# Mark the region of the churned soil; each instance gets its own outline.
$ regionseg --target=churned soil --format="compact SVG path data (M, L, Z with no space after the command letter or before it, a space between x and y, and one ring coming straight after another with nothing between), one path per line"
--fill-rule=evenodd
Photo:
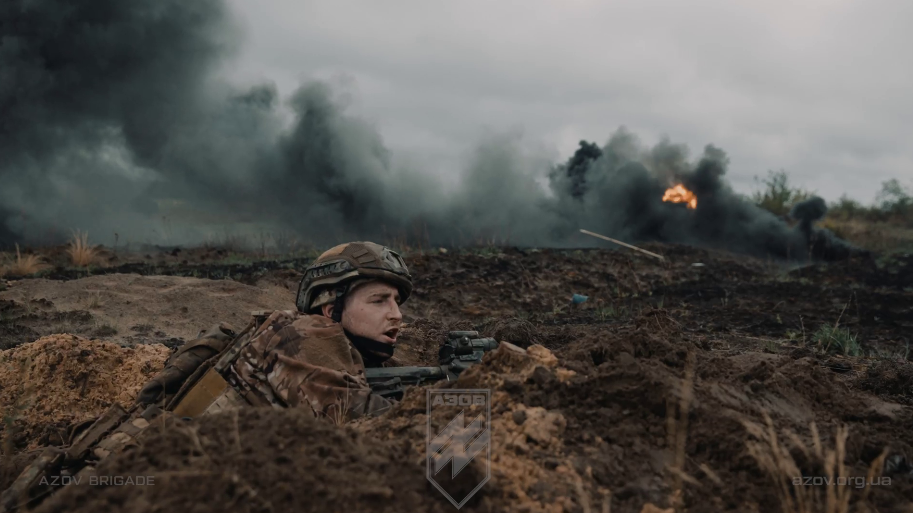
M174 346L195 338L200 332L221 321L240 331L249 322L251 311L293 308L295 293L287 288L270 283L259 287L230 280L218 280L173 276L145 276L134 274L110 274L63 281L44 279L11 281L7 290L0 292L0 350L33 340L39 336L57 333L73 333L126 345L157 343Z
M97 475L147 480L145 485L95 486L88 482L67 486L40 506L39 511L54 512L97 511L192 511L196 512L255 511L418 511L443 512L452 506L439 502L427 488L422 467L409 463L402 443L382 443L349 429L319 421L303 410L250 409L230 414L221 414L190 423L177 420L164 425L152 424L158 432L137 449L100 464Z
M787 511L800 496L808 504L801 511L826 512L828 495L849 504L849 511L911 512L913 502L913 364L908 346L913 335L913 291L908 286L909 259L850 261L799 267L685 246L650 244L645 247L666 257L665 262L629 252L597 250L499 250L408 255L407 262L416 278L415 293L403 310L407 324L396 351L399 364L434 364L437 345L450 329L471 329L527 349L526 355L500 350L453 382L435 387L491 389L491 479L460 511L635 512L675 508L679 511ZM424 388L415 388L388 414L341 427L314 421L302 411L249 410L170 425L152 435L142 446L105 462L99 472L114 476L155 476L155 486L69 486L37 507L42 511L451 511L453 507L425 478L425 446L429 419ZM264 308L290 308L297 265L235 279L249 283L231 294L189 293L173 304L219 312L220 304L235 305L237 318L247 316L253 291L284 290L264 301ZM814 334L835 324L858 345L845 352L818 343ZM110 378L116 386L99 385L99 401L117 401L124 382L141 383L146 377L134 366L129 374ZM118 304L123 313L165 332L176 317L159 316L154 322L138 304ZM478 458L460 474L467 484L482 477L485 470ZM185 330L173 333L187 339L212 322L188 318ZM830 475L856 485L804 485L802 477L819 482ZM79 289L87 278L53 282ZM439 424L442 413L432 410L430 420ZM32 280L11 282L11 292ZM585 302L573 304L572 295L588 296ZM34 446L53 442L35 437ZM21 308L23 297L8 298ZM91 315L105 315L105 305ZM88 279L113 279L113 274Z
M126 348L113 343L87 339L78 336L61 334L44 337L34 342L0 352L0 405L4 418L4 437L15 447L33 447L63 441L66 426L72 423L94 418L116 401L126 405L132 403L142 386L161 369L170 351L167 347L157 344Z
M823 464L810 449L806 456L799 447L814 447L813 421L824 451L834 450L836 427L844 423L850 432L841 455L846 467L843 476L866 479L873 462L885 451L877 482L890 477L890 484L850 489L849 503L858 511L903 511L913 494L909 453L910 410L843 387L830 372L808 360L760 354L706 354L687 339L671 343L642 326L618 334L583 329L561 357L536 344L525 355L500 350L454 383L438 384L438 388L491 389L491 478L462 509L468 511L641 511L646 503L665 507L678 500L684 511L780 511L779 481L792 476L767 474L751 454L747 444L766 441L748 426L766 426L765 412L781 443L795 451L794 461L802 475L824 475ZM452 506L424 478L427 407L424 389L412 389L392 413L340 427L314 420L302 411L249 410L164 426L136 449L104 463L98 473L111 476L154 476L155 486L68 486L43 504L40 512L121 510L138 512L191 508L195 511L448 511ZM479 480L487 472L479 458L463 471L467 481ZM669 434L684 429L682 468L676 472L677 438ZM826 486L805 489L824 503ZM692 395L690 405L681 410L682 396ZM431 415L437 417L448 414L431 409Z

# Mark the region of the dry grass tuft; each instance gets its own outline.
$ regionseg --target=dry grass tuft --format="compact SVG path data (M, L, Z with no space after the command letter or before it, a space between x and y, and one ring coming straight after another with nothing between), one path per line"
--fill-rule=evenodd
M680 511L684 505L684 494L683 483L688 483L695 486L700 486L700 482L685 472L687 431L688 431L688 417L694 397L694 391L696 356L692 350L688 352L677 408L672 398L667 399L667 416L666 420L667 442L671 459L671 465L667 465L666 469L669 474L671 494L669 501L670 511Z
M327 412L320 412L325 414L334 425L340 426L348 422L349 420L351 394L349 391L347 383L347 389L344 397L338 398L340 400L335 404L331 405Z
M754 440L745 441L748 452L776 484L778 498L784 513L847 513L854 483L858 483L858 479L850 477L844 463L846 442L848 431L845 425L838 427L835 435L834 448L825 450L814 422L810 425L813 446L810 450L795 433L787 431L786 438L807 457L820 463L825 475L816 477L825 481L825 486L809 486L803 481L803 475L786 445L781 442L770 416L764 412L765 426L746 420L741 421ZM880 477L887 452L887 449L871 463L860 500L865 501L871 490L871 482Z
M67 252L71 258L71 262L78 267L84 267L89 265L97 260L97 250L93 247L89 246L88 241L88 234L75 231Z
M42 258L34 254L27 255L23 257L20 251L18 244L16 244L16 259L12 261L0 268L0 276L25 276L34 274L50 267L50 266L40 260Z
M838 236L858 246L868 250L882 252L896 250L908 250L913 248L913 228L893 223L861 220L857 219L843 220L827 218L821 221L820 226L831 230Z

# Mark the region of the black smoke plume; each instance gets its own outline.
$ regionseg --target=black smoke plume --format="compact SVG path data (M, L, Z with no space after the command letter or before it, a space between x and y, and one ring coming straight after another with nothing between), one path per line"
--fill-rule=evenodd
M0 244L20 241L38 244L62 241L75 229L88 230L95 242L149 242L164 244L194 244L225 234L288 233L320 245L355 239L391 240L403 238L444 245L497 241L526 246L577 246L594 244L577 232L581 227L634 242L652 240L698 244L776 258L806 258L817 246L812 218L801 213L797 230L733 193L723 180L729 162L722 150L709 145L695 161L685 147L665 141L648 149L622 128L602 146L585 142L566 164L554 166L508 135L485 139L470 158L457 190L447 190L438 178L395 164L380 135L370 126L346 114L329 86L308 82L286 99L269 82L242 90L220 78L220 66L232 58L242 39L223 1L6 0L0 10ZM697 209L662 202L663 190L679 181L699 196ZM291 112L291 127L283 120Z
M828 260L836 260L845 259L855 254L866 253L854 247L838 237L829 230L822 228L815 227L814 223L824 217L827 212L827 204L819 197L812 197L794 205L790 212L790 217L798 222L796 229L802 233L805 237L810 254L817 258Z
M687 147L664 141L650 149L643 149L632 134L621 128L599 153L594 152L592 143L581 141L579 150L567 163L556 168L551 175L553 187L577 201L565 201L568 218L579 222L584 219L589 225L636 240L656 240L723 248L755 255L794 260L819 259L833 260L846 258L860 251L826 230L815 227L814 223L826 214L827 208L823 198L813 197L795 205L790 216L799 222L795 227L733 192L723 179L730 161L723 151L711 145L707 146L696 163L689 163ZM665 189L679 182L698 196L698 207L692 210L681 204L661 202ZM587 220L587 209L595 214Z

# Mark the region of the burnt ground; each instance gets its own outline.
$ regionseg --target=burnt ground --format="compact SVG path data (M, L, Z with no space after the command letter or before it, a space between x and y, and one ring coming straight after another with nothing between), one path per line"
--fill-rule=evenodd
M644 246L667 257L664 263L629 251L488 249L406 256L416 280L415 294L403 310L408 324L398 351L409 355L408 363L433 363L436 343L448 329L471 328L524 347L544 346L552 355L522 358L497 354L450 386L492 389L492 479L464 509L470 511L640 511L647 503L689 511L780 511L798 496L821 500L803 511L826 511L827 492L847 493L851 511L910 511L913 487L913 352L908 350L913 331L913 259L908 255L789 268L774 262L689 247L654 244ZM198 511L450 510L451 506L424 481L425 396L418 389L387 415L343 429L314 423L295 412L247 411L236 420L214 416L154 436L140 449L111 460L103 470L111 474L162 475L155 487L69 487L41 506L43 511L157 511L177 508ZM231 278L255 286L291 287L307 259L292 262L244 263L245 269L232 268ZM842 475L866 478L872 472L891 481L863 488L791 486L791 478L828 476L827 450L846 465ZM835 325L859 343L846 352L815 339L821 328ZM783 447L796 469L774 472L758 458L775 453L771 446ZM217 272L223 263L170 263L167 273ZM134 273L164 273L159 264L131 263ZM838 443L840 426L848 428L845 444ZM572 294L588 296L585 302L573 305ZM23 325L10 313L5 326ZM33 335L19 330L23 341Z

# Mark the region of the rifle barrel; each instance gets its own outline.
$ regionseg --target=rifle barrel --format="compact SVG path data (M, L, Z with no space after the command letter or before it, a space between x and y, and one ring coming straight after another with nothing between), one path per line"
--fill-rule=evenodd
M398 377L402 379L410 378L431 379L446 379L448 374L446 370L440 366L427 367L396 367L366 368L365 371L368 382L384 381Z

